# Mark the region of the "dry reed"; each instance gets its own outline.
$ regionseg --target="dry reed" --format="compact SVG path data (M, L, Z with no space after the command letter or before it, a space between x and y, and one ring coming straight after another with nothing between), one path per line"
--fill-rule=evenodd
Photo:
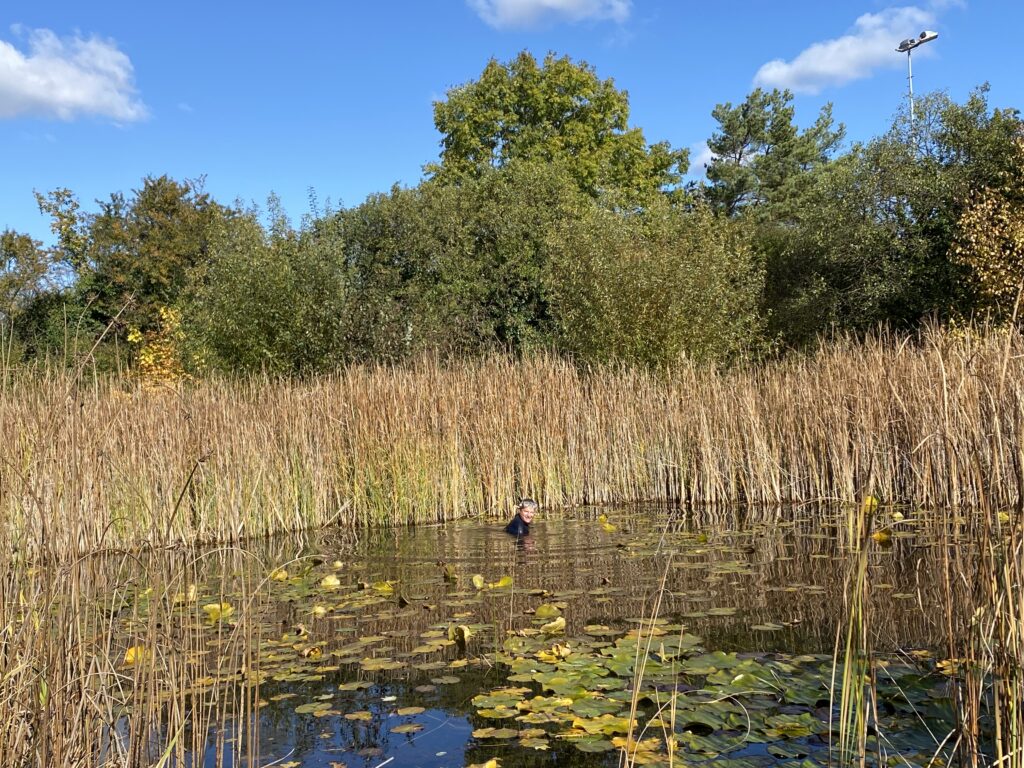
M1020 402L1024 396L1024 338L1016 332L950 338L934 332L914 342L880 337L863 344L837 343L814 356L723 372L681 365L661 374L611 367L583 371L549 356L519 362L501 358L447 365L425 359L404 367L358 366L310 381L200 381L175 392L151 393L123 380L98 379L72 386L59 375L20 375L0 392L0 535L20 551L59 557L103 549L221 541L332 524L406 524L501 512L519 495L533 495L550 505L660 499L694 505L739 502L761 506L824 499L854 501L869 484L884 501L910 501L933 508L1018 504ZM1006 343L1011 349L1005 387L998 387Z

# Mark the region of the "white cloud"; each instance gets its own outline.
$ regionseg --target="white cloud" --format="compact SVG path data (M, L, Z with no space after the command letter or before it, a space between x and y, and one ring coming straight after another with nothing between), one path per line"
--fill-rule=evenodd
M574 22L587 19L612 20L621 23L627 19L631 10L632 0L467 0L468 4L487 24L499 29L511 27L528 27L547 17L554 17Z
M788 88L797 93L815 94L829 86L839 86L851 81L871 76L876 69L905 66L904 58L896 54L895 49L903 38L914 37L924 28L934 26L935 16L931 11L913 6L886 9L878 13L863 14L855 22L852 31L844 36L812 44L791 61L773 60L763 65L755 75L754 84L758 86ZM931 51L926 45L919 50L923 53Z
M699 179L705 178L706 173L706 167L714 160L715 156L705 140L691 145L690 148L690 164L687 176Z
M62 39L46 28L28 31L26 54L9 42L0 40L0 120L24 116L37 116L67 120L86 115L107 117L119 122L137 121L147 116L147 109L137 97L131 60L111 41L94 37L84 38L77 36ZM24 30L17 25L11 28L15 35L21 35Z

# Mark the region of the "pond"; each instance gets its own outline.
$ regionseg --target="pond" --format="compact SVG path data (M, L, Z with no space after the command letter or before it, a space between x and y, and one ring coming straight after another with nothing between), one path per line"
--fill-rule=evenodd
M192 712L167 752L145 757L198 766L248 764L311 768L398 766L526 765L617 765L625 744L634 764L682 763L735 768L764 765L828 765L830 735L838 732L839 694L831 698L834 653L846 618L851 555L843 543L848 510L815 508L788 511L731 509L696 516L657 505L544 512L525 540L505 535L499 522L473 520L428 527L372 531L339 530L261 542L194 560L161 614L161 630L198 671L186 688L167 678L152 686L152 701ZM947 762L952 716L941 561L949 541L911 514L883 521L887 535L872 543L867 562L871 597L868 626L877 694L868 742L868 764L930 765ZM141 583L131 590L121 629L128 667L143 667L151 649L137 638L154 625L152 594ZM113 730L111 739L128 739L128 731Z

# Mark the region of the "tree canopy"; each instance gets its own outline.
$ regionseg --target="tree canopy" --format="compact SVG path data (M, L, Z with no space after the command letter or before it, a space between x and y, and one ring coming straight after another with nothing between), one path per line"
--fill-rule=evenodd
M678 183L688 167L688 151L671 148L666 142L648 144L640 128L630 127L628 93L616 88L612 79L600 79L590 65L549 53L541 64L526 50L506 65L491 59L478 79L449 90L446 99L434 103L434 123L442 135L440 162L426 167L434 179L453 183L517 161L562 162L581 189L595 195L612 190L646 193L667 189Z

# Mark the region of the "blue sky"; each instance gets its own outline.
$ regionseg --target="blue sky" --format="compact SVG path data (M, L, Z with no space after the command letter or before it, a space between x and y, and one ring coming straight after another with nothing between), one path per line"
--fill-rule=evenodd
M173 3L4 1L0 14L0 229L12 228L50 243L48 221L39 214L32 193L65 186L76 192L87 210L95 210L94 199L137 188L143 176L166 174L178 179L206 176L206 189L222 202L263 200L274 191L295 220L307 212L310 187L323 203L352 206L395 183L416 185L424 164L437 158L439 137L432 123L432 104L451 87L476 78L491 57L506 61L525 48L542 57L548 50L586 61L630 93L631 120L649 139L692 148L695 161L715 125L709 113L717 102L741 100L756 84L793 88L799 124L810 124L822 104L830 101L853 141L883 132L906 93L906 60L893 50L900 41L929 27L941 37L914 52L915 93L943 88L960 101L979 83L990 81L992 106L1024 107L1020 46L996 41L1024 27L1024 2L921 0L913 5L864 2L683 2L679 0L470 0L264 3L179 0Z

